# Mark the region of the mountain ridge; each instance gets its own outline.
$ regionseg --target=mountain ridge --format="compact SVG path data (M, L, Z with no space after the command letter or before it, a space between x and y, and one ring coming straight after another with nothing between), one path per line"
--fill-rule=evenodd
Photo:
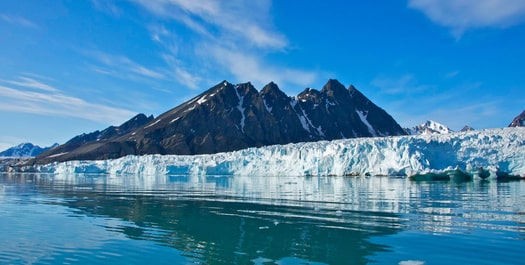
M53 144L52 146L46 147L41 147L28 142L24 143L22 143L15 146L9 148L1 152L0 153L0 157L34 157L49 149L53 148L59 145L58 143Z
M388 113L373 103L352 85L346 88L336 79L331 79L319 90L308 88L296 96L287 96L275 83L270 82L259 91L249 82L234 85L224 80L193 98L169 110L155 118L140 120L146 122L137 126L125 133L102 139L92 139L79 145L72 149L65 149L60 146L49 152L44 153L36 159L36 163L46 163L54 161L103 159L116 158L131 154L137 155L152 154L178 154L182 155L205 154L233 151L251 147L258 147L267 145L361 137L404 135L407 134Z

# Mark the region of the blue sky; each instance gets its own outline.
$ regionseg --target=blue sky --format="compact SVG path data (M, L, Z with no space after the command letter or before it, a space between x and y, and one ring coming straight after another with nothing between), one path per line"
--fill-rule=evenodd
M375 103L386 110L404 127L413 126L430 119L443 123L457 131L467 124L477 129L504 127L525 108L525 0L446 0L338 1L334 0L312 1L289 0L285 1L135 0L77 0L49 1L25 0L21 1L1 1L0 7L0 114L2 118L0 136L0 150L27 141L44 146L57 142L62 143L76 135L120 124L138 113L158 115L178 105L223 80L238 83L251 81L259 90L272 80L289 95L296 95L307 87L321 89L329 78L336 78L346 86L353 84Z

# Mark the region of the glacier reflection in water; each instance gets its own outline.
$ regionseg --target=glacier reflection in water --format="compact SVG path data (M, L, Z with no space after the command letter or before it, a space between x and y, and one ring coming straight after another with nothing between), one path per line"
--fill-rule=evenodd
M34 264L127 264L131 263L170 264L202 263L211 264L367 264L440 263L513 264L525 259L525 182L472 181L468 182L412 182L405 179L382 177L294 177L204 176L150 176L5 174L0 177L0 235L0 263Z

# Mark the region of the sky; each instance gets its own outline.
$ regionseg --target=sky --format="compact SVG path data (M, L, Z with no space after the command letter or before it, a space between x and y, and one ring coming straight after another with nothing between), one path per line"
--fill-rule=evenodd
M478 129L506 127L525 107L525 0L380 0L358 1L330 0L317 1L165 0L23 0L25 1L0 1L0 151L26 141L46 147L54 143L63 143L77 135L120 124L139 113L157 116L225 80L235 84L250 82L259 90L273 80L287 95L294 96L308 87L319 89L332 77L348 87L351 83L373 102L387 111L402 127L411 127L429 120L437 121L459 131L466 124Z

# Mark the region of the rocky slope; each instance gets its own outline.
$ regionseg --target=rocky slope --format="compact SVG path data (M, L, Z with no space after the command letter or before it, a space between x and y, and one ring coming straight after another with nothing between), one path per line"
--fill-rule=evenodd
M510 123L508 127L524 127L525 125L525 112L524 110L521 114L514 118L512 122Z
M287 96L275 83L269 83L259 92L249 83L234 85L226 81L220 83L192 99L168 111L154 119L139 119L147 122L143 124L134 124L126 130L119 130L120 133L107 134L102 132L75 137L67 143L37 157L36 163L86 159L90 160L116 158L132 154L138 155L149 154L178 154L185 155L218 153L268 145L362 137L403 135L407 134L391 116L372 102L354 87L346 88L336 80L331 79L320 91L309 88L294 97Z

